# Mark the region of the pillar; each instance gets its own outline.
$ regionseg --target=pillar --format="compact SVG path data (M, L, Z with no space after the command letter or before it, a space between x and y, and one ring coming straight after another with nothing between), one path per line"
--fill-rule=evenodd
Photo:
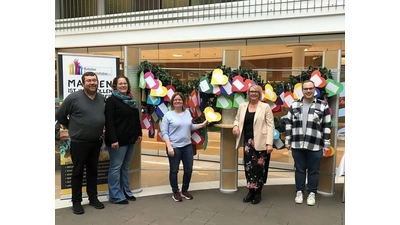
M333 156L329 157L323 157L320 167L320 172L318 189L318 193L325 195L330 196L334 194L335 177L336 169L336 152ZM323 57L322 62L323 62L322 67L325 67L331 71L334 81L340 82L340 72L341 54L341 50L336 50L332 51L327 51L323 53ZM329 105L333 111L332 116L331 139L331 146L335 149L337 149L337 138L338 122L339 96L333 96L330 98Z
M235 142L236 138L232 135L233 121L237 110L236 108L232 108L228 110L222 109L222 123L214 125L221 128L220 138L220 191L224 193L232 193L237 191L238 185L238 151L235 147ZM223 50L223 60L222 65L236 69L240 66L241 54L240 50Z
M286 46L291 49L292 49L292 75L297 76L295 75L300 75L301 71L304 67L305 58L305 54L304 50L307 48L311 47L311 45L307 44L292 44L294 45L290 45Z
M141 109L141 90L138 83L139 82L138 73L140 62L140 49L126 46L125 45L123 49L124 53L124 74L129 80L131 87L131 91L133 96L137 101L139 110ZM134 194L142 191L141 186L141 143L135 143L134 150L134 154L130 165L129 172L130 188ZM141 126L140 124L137 126Z

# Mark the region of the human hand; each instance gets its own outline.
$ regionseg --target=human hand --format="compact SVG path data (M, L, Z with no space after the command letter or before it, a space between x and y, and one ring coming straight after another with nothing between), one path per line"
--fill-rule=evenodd
M210 123L206 120L202 123L203 127L205 127Z
M117 142L115 142L111 144L111 147L114 149L118 150L119 147L119 143Z
M291 148L291 145L287 145L285 146L290 152Z
M323 153L324 155L331 149L329 148L328 148L324 147L323 149Z
M170 157L174 157L174 150L172 146L171 146L166 149L168 149L167 152Z
M138 136L137 141L140 143L142 140L142 136Z
M234 136L239 136L240 131L239 130L238 126L234 126L232 132Z
M266 145L266 149L268 154L272 153L273 149L272 145Z

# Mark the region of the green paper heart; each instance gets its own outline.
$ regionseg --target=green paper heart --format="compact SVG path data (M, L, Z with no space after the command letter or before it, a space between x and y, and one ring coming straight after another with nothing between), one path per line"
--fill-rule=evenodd
M325 89L327 93L328 98L329 97L333 96L342 92L344 88L342 83L338 82L335 82L335 81L331 79L327 79L326 82Z
M249 101L245 98L244 93L240 92L236 92L234 95L233 107L238 108L240 104L244 102L248 102Z
M199 82L199 85L201 92L208 93L212 93L213 89L213 87L211 83L210 85L209 79L206 77L202 77Z
M228 95L219 95L217 98L217 100L216 107L224 109L228 109L232 108L233 104L231 98L230 100Z
M144 72L142 71L139 76L139 87L143 89L145 88L146 84L144 77Z

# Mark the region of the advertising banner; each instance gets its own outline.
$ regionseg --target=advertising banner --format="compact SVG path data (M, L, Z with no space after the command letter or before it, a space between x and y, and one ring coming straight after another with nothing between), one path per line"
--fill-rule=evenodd
M102 94L106 99L112 94L112 79L119 75L119 65L120 61L119 57L109 56L76 54L64 53L59 53L58 56L59 82L59 93L60 104L71 93L83 89L81 77L85 72L94 72L98 77L99 83L98 92ZM60 150L61 187L60 199L70 199L72 194L71 189L71 177L73 166L69 151L70 142L68 134L68 130L60 129L60 138L59 142ZM107 194L108 186L107 182L109 165L109 155L106 147L103 142L100 152L98 167L98 177L97 181L98 187L98 195L103 195ZM83 179L83 186L82 190L83 196L86 196L86 170Z

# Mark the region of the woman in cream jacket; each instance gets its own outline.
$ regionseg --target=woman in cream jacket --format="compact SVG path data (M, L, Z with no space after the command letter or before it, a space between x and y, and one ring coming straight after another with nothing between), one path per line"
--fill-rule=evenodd
M243 202L250 202L253 204L258 204L261 200L261 190L267 178L268 168L270 159L270 155L273 150L274 120L272 111L269 105L261 101L262 96L261 91L258 85L251 85L247 92L247 97L249 102L242 103L240 104L234 121L233 134L236 138L236 150L243 145L244 153L244 167L247 183L247 187L249 191ZM239 144L243 144L240 147Z

